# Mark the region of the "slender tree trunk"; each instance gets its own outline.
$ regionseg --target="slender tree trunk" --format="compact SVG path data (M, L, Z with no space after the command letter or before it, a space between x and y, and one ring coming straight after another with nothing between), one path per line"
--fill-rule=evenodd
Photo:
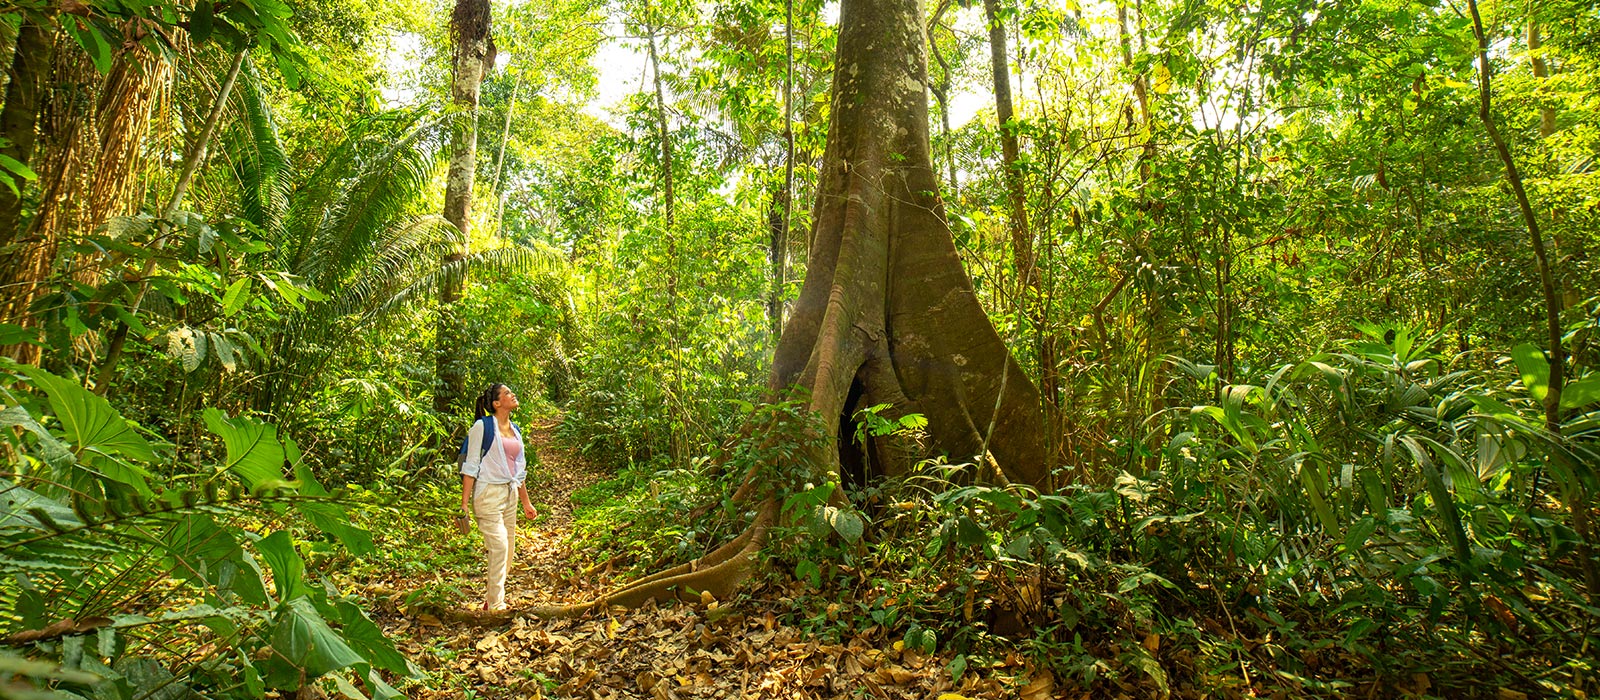
M516 104L522 81L520 73L516 78L509 100L506 106L506 112L499 146L496 159L494 189L497 201L496 223L495 234L505 239L503 227L503 216L506 198L503 189L503 171L505 154L507 147L514 109Z
M443 261L445 265L459 265L467 255L470 236L470 214L476 165L478 107L482 80L495 61L489 0L457 0L452 18L453 56L451 150L442 216L460 232L459 244ZM436 412L447 414L455 408L465 394L464 375L460 363L465 344L455 308L464 287L466 273L463 269L458 275L446 275L439 288L436 348L436 380L434 406Z
M1548 66L1541 53L1542 43L1539 26L1535 21L1529 20L1526 29L1526 36L1527 48L1532 56L1531 65L1534 76L1539 79L1541 88L1549 76ZM1547 137L1553 134L1557 129L1555 108L1547 104L1541 104L1540 109L1541 120L1539 132L1541 137Z
M768 253L770 272L769 288L766 302L769 330L775 344L782 331L783 319L782 295L787 257L787 209L789 205L787 192L775 188L771 195L768 213L769 248Z
M685 457L685 435L679 434L687 430L687 423L682 414L684 384L682 356L681 321L679 317L678 280L678 251L675 224L674 154L657 49L657 28L652 17L648 40L648 56L652 71L654 96L657 110L657 124L661 161L663 230L667 249L667 293L670 352L673 364L673 389L669 403L674 418L670 438L669 449L674 463L681 463Z
M782 297L787 276L788 242L792 219L794 177L793 83L793 0L785 0L785 66L784 89L784 123L785 155L783 189L773 208L773 217L769 222L769 260L772 270L772 279L768 303L770 331L775 348L783 326L783 306Z
M1519 169L1492 115L1491 65L1487 54L1488 44L1476 0L1467 0L1478 45L1479 83L1479 116L1505 169L1506 176L1529 234L1544 300L1549 362L1548 392L1544 400L1545 428L1555 441L1550 453L1550 459L1569 462L1562 433L1561 401L1565 380L1566 356L1562 341L1561 302L1557 294L1555 275L1548 262L1542 233L1523 184ZM1600 606L1600 569L1596 565L1593 549L1593 530L1590 518L1591 503L1582 480L1557 478L1566 504L1571 510L1573 528L1579 540L1576 550L1591 604Z
M991 67L997 118L1002 147L1002 161L1010 211L1009 221L1014 267L1016 272L1021 309L1033 332L1033 345L1039 367L1040 386L1049 411L1055 411L1059 381L1056 363L1056 343L1049 329L1043 303L1040 275L1037 268L1033 239L1028 214L1022 173L1020 167L1020 146L1012 96L1005 26L1000 14L999 0L985 0L984 4L989 33ZM952 184L954 178L952 161Z
M1037 285L1037 276L1034 264L1032 240L1028 224L1022 175L1018 165L1020 150L1010 84L1007 45L1004 24L999 15L999 0L985 0L984 4L989 33L992 74L998 125L1002 147L1002 159L1010 209L1010 227L1014 266L1025 297L1031 296Z
M208 150L248 52L247 48L236 53L193 147L185 159L178 180L163 210L158 235L151 245L158 250L165 246L170 220L181 207L187 192L206 157ZM97 375L95 391L104 394L109 390L126 343L129 327L126 323L118 323L108 342L105 358ZM153 251L142 267L139 281L129 308L129 316L137 316L149 289L149 279L158 261Z
M4 107L0 111L0 136L5 142L0 147L0 153L26 165L31 162L36 138L36 126L54 49L53 31L30 15L25 17L18 31L9 82L6 89ZM11 173L17 192L0 185L0 249L4 249L17 241L23 201L21 194L26 191L26 181Z

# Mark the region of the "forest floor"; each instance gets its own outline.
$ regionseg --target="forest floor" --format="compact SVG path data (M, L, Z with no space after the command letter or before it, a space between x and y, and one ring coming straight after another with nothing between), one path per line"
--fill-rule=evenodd
M459 505L459 489L444 480L418 479L397 503L360 512L380 548L366 559L329 559L322 562L339 588L363 597L371 614L422 673L410 680L390 679L411 699L583 698L589 700L703 698L859 698L939 700L1093 698L1486 697L1513 700L1530 696L1500 686L1484 662L1420 647L1394 650L1393 667L1383 671L1326 641L1287 646L1264 624L1248 631L1242 609L1190 607L1200 624L1154 630L1108 620L1076 627L1088 639L1050 646L1038 636L1010 639L994 634L962 656L949 643L930 655L904 645L908 631L862 621L866 600L918 606L876 588L822 591L783 575L757 576L732 601L675 602L554 621L523 615L490 623L471 618L482 599L484 562L477 532L460 533L450 523ZM542 460L529 482L541 517L522 526L506 596L514 608L587 601L637 575L598 561L591 514L576 519L574 500L591 501L617 477L557 445L556 419L530 421L525 435ZM1093 676L1053 676L1040 661L1059 667L1093 662ZM936 595L941 585L922 585L919 590ZM604 523L622 533L630 523ZM1238 616L1239 631L1226 629Z
M780 621L778 600L784 592L772 585L728 603L672 604L559 621L516 616L508 623L481 627L453 621L444 608L465 609L482 599L482 563L476 534L461 537L452 532L439 546L455 549L414 554L447 563L431 570L400 572L359 585L373 602L374 617L411 661L429 672L428 679L404 689L410 698L917 698L921 699L1089 697L1058 687L1048 672L1032 672L1019 656L962 674L961 683L952 683L948 654L929 656L907 649L880 630L826 642ZM519 527L517 553L506 592L512 607L588 600L617 582L614 573L572 543L572 492L609 475L553 443L554 421L530 423L526 434L543 461L530 495L542 511L536 523ZM382 546L399 544L404 526L392 529L374 528ZM441 514L435 529L449 529Z

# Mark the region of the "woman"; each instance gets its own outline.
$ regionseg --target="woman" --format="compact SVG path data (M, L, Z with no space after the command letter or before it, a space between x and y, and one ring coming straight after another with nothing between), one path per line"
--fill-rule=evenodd
M488 551L487 589L484 610L496 611L506 609L504 587L516 540L517 507L519 503L524 514L530 519L537 518L537 511L531 503L525 486L526 470L526 453L519 430L510 419L511 412L520 406L515 393L504 384L494 383L477 399L475 405L476 420L470 429L463 447L465 453L460 469L463 479L462 509L475 518Z

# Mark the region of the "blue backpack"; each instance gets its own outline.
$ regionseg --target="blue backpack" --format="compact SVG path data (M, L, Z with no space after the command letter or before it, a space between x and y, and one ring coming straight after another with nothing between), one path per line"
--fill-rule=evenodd
M476 421L485 423L479 454L480 460L485 456L492 446L498 432L493 424L494 416L485 416ZM467 454L468 444L470 437L470 429L468 435L464 436L458 455L457 462L458 468L463 465ZM514 423L512 430L516 430Z

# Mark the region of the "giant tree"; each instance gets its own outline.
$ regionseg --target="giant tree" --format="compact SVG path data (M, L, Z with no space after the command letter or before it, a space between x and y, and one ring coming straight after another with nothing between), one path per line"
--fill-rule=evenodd
M799 387L808 411L821 419L824 433L811 442L824 448L802 451L812 476L898 474L908 463L890 445L871 443L858 450L850 440L852 417L862 408L889 403L888 415L923 413L932 445L959 460L993 465L1009 479L1047 487L1037 391L1011 356L981 308L959 259L943 211L929 146L925 44L919 0L845 0L841 12L830 127L814 213L809 262L803 289L780 341L768 387L775 394ZM759 513L745 533L695 562L641 580L590 603L537 611L542 614L575 614L601 605L637 605L651 599L707 591L721 598L751 572L777 510L775 495L789 484L764 483L762 476L785 472L764 470L749 473L734 498Z

